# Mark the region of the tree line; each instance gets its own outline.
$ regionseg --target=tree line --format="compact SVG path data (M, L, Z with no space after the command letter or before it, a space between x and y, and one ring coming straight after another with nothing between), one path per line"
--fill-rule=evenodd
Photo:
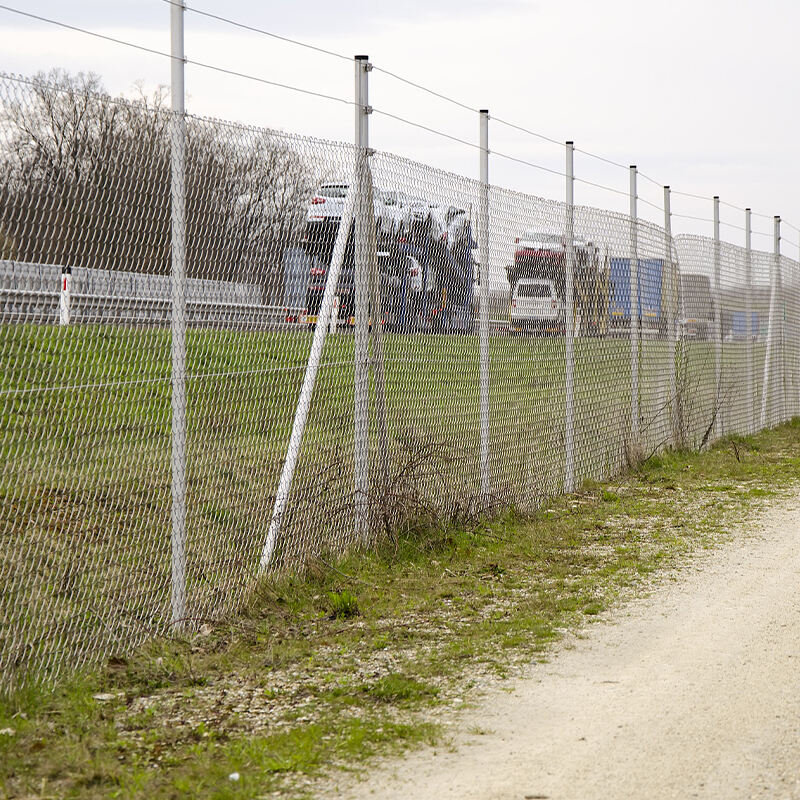
M162 87L147 97L141 89L134 99L109 96L97 75L54 70L24 81L0 80L0 249L4 259L160 274L170 274L171 113L168 108L168 91ZM319 176L292 139L271 132L186 117L186 204L187 274L192 277L242 281L264 285L266 301L281 297L283 280L282 252L302 231L307 204Z

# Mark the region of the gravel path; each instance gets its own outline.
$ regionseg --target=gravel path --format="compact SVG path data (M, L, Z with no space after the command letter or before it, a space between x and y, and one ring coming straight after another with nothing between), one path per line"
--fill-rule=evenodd
M557 653L549 664L530 667L530 676L514 683L512 692L498 690L485 697L478 708L463 712L457 726L462 730L483 729L486 733L458 736L455 749L419 752L377 771L348 796L362 800L366 798L417 800L456 798L463 800L636 798L800 798L800 498L799 494L767 513L751 536L740 537L700 557L647 598L630 603L614 615L613 624L591 625L583 638Z

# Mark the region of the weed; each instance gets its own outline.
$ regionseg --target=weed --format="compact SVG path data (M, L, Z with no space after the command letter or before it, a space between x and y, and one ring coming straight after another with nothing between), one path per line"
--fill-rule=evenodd
M330 607L330 615L332 619L347 619L356 616L360 613L357 598L349 590L345 589L338 592L333 591L328 592L328 596Z

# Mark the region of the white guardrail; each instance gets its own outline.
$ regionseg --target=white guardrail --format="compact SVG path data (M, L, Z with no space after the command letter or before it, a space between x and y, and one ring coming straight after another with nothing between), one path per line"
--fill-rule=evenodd
M169 326L171 319L171 300L169 296L169 277L126 272L116 272L83 268L68 269L55 265L26 264L18 262L0 262L0 323L65 324L80 325L97 324L143 326ZM256 285L197 279L192 279L186 302L186 322L191 327L218 327L242 329L275 329L297 324L305 309L257 302L262 290ZM102 292L103 288L118 291Z

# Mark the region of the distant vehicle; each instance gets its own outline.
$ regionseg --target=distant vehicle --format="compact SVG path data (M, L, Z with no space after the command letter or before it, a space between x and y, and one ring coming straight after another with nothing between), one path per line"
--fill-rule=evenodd
M645 258L637 260L638 298L638 318L643 329L656 329L663 333L666 333L666 317L662 312L662 282L664 271L664 259ZM631 290L631 260L627 258L611 257L608 265L610 326L630 330L632 313Z
M402 192L375 188L374 195L378 266L384 303L382 314L384 324L399 330L417 329L455 333L472 331L474 318L472 298L475 267L472 252L476 247L468 212L454 206L442 208L436 203L408 196ZM301 244L309 265L304 318L309 325L316 323L345 203L350 186L344 182L323 184L309 203L304 234ZM339 318L343 324L354 324L354 234L352 225L348 233L343 262L336 291L340 299Z
M424 268L417 257L405 254L401 256L405 264L405 276L402 266L398 272L389 275L385 283L386 321L388 329L409 331L422 328L425 311L433 305L436 287L436 283L433 270ZM423 279L426 285L423 290Z
M306 216L306 226L323 228L329 225L337 226L342 215L350 186L346 183L329 183L321 185L310 201ZM382 220L386 192L376 188L373 194L373 203L375 219Z
M746 312L743 310L733 311L732 322L731 335L733 339L742 340L749 338L754 339L758 338L760 330L760 323L758 311L751 311L751 317L750 330L748 331Z
M563 333L565 326L565 305L558 293L554 281L548 279L522 278L517 281L512 290L509 315L509 324L511 332L534 331L557 333Z
M715 306L711 289L710 276L696 273L683 273L680 277L680 310L679 328L684 338L709 339L713 333L715 321Z
M518 284L535 278L540 284L548 281L560 308L565 309L566 279L566 242L563 235L531 229L516 239L514 263L506 269L511 290L510 301L510 320L513 315L521 322L523 317L520 311L515 311L514 303L527 302L515 295ZM608 325L608 276L605 259L601 258L599 247L577 235L573 240L575 260L574 289L574 324L577 332L589 335L599 335L606 332ZM539 330L543 326L536 324L522 326L526 329ZM545 318L548 326L553 324ZM560 328L564 330L565 321Z
M380 202L380 206L377 210L378 226L380 231L384 236L391 237L397 236L403 228L407 226L411 218L410 198L402 192L394 190L383 190L377 189L375 193L377 198Z

